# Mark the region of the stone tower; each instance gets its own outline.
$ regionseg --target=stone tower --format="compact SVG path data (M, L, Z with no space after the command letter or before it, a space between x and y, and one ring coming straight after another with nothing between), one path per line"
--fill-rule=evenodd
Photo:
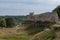
M30 12L28 18L28 20L33 20L34 16L34 12Z

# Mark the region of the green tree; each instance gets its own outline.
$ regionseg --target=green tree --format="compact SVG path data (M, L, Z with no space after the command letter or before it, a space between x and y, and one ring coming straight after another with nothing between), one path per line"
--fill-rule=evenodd
M15 23L14 18L10 17L12 18L6 18L6 23L8 28L16 26L15 25Z
M6 22L5 18L1 18L0 23L0 27L6 27Z

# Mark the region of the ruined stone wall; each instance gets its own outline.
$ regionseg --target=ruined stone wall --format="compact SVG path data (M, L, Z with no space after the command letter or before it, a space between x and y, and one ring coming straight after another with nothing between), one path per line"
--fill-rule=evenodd
M31 16L32 15L28 16L29 20L37 21L41 20L39 21L53 21L57 22L58 21L58 17L57 13L53 12L48 12L40 14L39 14Z

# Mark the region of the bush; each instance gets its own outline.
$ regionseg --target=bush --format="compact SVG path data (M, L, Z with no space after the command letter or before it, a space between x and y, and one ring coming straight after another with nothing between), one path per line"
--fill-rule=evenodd
M47 39L52 40L56 37L56 33L54 31L47 29L49 30L45 30L34 35L31 40L49 40Z
M35 21L37 22L33 21L24 21L26 22L22 23L26 25L26 28L25 31L26 29L29 34L35 34L42 31L46 28L51 28L49 27L55 23L56 22L43 21L45 22L41 21Z

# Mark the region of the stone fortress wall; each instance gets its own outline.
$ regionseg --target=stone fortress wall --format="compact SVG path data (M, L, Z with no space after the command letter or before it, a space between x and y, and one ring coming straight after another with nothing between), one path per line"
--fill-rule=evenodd
M57 13L53 12L48 12L40 14L38 14L34 15L34 12L31 12L28 17L28 20L37 21L53 21L57 22L59 19Z

